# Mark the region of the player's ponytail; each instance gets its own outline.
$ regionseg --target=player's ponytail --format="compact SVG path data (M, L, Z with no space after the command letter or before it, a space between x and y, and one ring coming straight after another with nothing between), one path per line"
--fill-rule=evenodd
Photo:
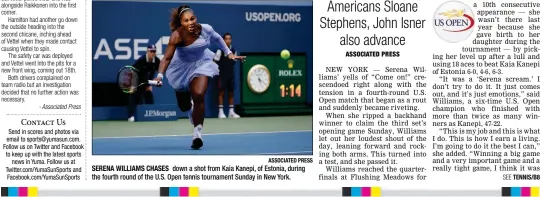
M171 12L170 21L171 19L169 26L171 31L175 31L177 29L181 26L181 23L179 14L179 10L177 7L176 9L172 9Z

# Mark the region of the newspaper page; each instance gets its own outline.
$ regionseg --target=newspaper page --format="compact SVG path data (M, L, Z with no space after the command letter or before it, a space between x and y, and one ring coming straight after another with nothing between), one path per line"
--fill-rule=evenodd
M209 0L191 2L139 0L1 0L0 5L0 138L2 144L0 178L1 196L302 196L540 196L539 108L540 102L540 53L537 45L540 41L540 1L377 0L356 1L350 0L231 1Z

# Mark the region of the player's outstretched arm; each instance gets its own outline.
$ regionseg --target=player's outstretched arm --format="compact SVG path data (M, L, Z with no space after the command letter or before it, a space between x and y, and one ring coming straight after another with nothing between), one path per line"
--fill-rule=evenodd
M213 41L216 45L217 43L218 48L226 54L224 55L228 55L232 53L231 52L229 48L227 46L225 42L221 36L216 32L214 30L210 25L204 24L203 26L203 30L208 32L207 33L211 36L212 43Z
M160 83L163 78L163 74L167 69L175 52L176 44L180 41L180 37L178 31L174 31L171 35L163 58L160 63L158 71L158 76L154 79Z
M219 46L217 47L226 54L228 58L238 60L244 61L245 57L246 56L237 56L230 51L222 37L216 32L215 33L214 28L207 24L203 24L205 25L202 25L203 31L206 31L211 37L212 42L216 43Z

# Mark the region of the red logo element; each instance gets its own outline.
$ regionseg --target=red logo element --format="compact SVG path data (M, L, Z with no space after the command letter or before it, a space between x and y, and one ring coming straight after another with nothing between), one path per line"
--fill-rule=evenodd
M446 30L444 31L453 32L461 32L466 31L472 28L473 28L473 27L475 23L474 19L471 16L467 14L463 14L463 17L467 18L470 22L468 26L466 26L466 28L459 30Z

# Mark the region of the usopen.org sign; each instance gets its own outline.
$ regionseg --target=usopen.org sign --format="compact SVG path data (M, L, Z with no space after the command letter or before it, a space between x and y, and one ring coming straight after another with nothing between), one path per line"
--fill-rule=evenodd
M155 41L151 41L150 39L140 38L121 38L111 39L101 38L98 43L93 56L93 60L97 60L101 59L108 60L136 60L142 55L146 53L147 45L153 44L157 47L156 53L158 58L162 59L163 55L164 47L168 44L169 40L169 36L163 36Z
M246 11L245 16L246 21L251 22L301 22L302 17L300 13L286 13L266 12L247 12Z

